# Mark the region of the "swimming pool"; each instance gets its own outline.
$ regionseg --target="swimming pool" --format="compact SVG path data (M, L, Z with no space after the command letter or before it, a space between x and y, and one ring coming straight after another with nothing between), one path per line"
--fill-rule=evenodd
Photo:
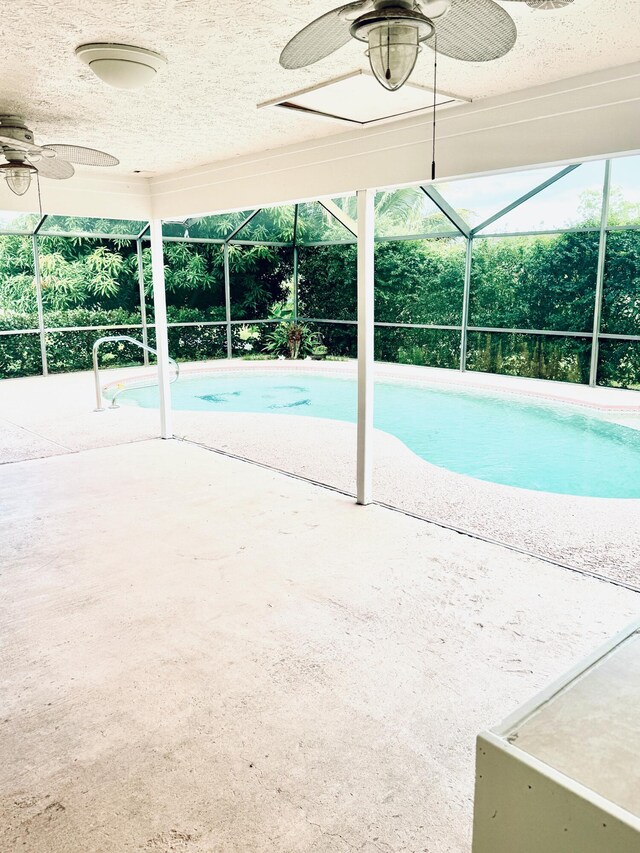
M593 497L640 498L640 431L603 420L573 405L532 401L503 394L384 381L376 383L374 426L397 437L418 456L435 465L479 479L532 490ZM261 371L257 372L219 372L182 378L172 386L172 402L175 409L200 411L262 413L314 417L355 422L357 386L354 379L299 372ZM130 388L119 394L117 402L149 407L158 407L157 387Z

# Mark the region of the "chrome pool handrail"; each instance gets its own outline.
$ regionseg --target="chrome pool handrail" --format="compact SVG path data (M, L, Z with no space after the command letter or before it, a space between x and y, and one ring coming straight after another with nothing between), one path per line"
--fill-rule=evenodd
M104 411L101 385L100 384L98 360L98 350L100 345L105 342L122 341L127 341L157 356L158 354L157 350L132 337L124 335L117 335L115 336L105 336L98 339L94 342L92 350L94 375L96 396L96 407L95 411ZM175 370L175 374L174 378L170 380L170 384L178 380L180 372L178 362L169 356L168 361L173 364ZM117 396L125 390L125 388L116 391L111 401L111 408L117 408L115 401ZM136 387L150 387L156 383L152 382L148 385Z

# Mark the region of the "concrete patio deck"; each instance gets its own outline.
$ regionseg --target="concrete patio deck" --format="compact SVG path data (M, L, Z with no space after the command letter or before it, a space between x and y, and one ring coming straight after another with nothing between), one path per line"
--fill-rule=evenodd
M0 734L0 850L34 853L132 853L139 850L193 853L319 853L412 851L470 853L474 735L500 718L639 613L638 594L375 506L360 508L348 497L184 443L142 440L131 444L74 452L0 466L0 633L3 677Z

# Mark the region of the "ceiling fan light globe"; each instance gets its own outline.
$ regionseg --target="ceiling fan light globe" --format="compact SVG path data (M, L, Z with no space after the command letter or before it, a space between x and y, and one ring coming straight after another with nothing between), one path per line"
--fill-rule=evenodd
M31 171L17 168L14 170L8 170L5 174L5 179L9 187L14 194L21 196L25 194L29 188L31 183Z
M381 85L390 91L394 91L398 89L407 81L415 66L418 54L420 50L417 27L407 24L395 24L391 23L371 28L368 35L368 48L367 52L372 72Z
M385 5L363 14L350 27L351 35L358 40L367 42L368 46L367 54L373 74L383 87L391 91L399 89L407 80L414 68L420 48L420 43L434 35L435 28L434 23L417 8L407 8L396 5Z
M0 165L0 172L5 179L9 188L15 195L22 196L27 192L31 184L32 175L36 173L37 169L29 163L23 162L16 163L12 162L8 162Z

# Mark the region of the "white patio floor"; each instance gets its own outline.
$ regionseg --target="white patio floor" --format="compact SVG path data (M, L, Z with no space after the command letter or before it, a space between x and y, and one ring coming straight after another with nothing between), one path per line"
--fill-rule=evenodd
M144 441L0 466L2 704L0 788L2 849L40 853L130 851L339 853L346 850L469 853L475 736L637 615L640 598L634 593L375 506L360 508L348 497L181 442Z

